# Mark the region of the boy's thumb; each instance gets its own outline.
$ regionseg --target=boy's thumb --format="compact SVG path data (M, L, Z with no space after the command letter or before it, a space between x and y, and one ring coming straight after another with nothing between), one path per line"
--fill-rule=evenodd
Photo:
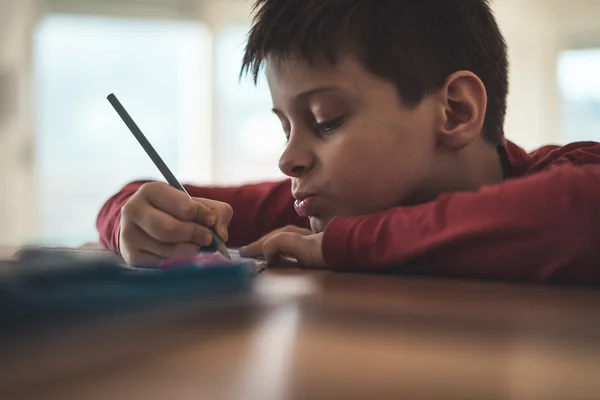
M230 205L226 203L207 199L195 199L200 202L205 206L209 208L214 212L217 217L217 221L214 227L216 231L223 240L226 241L228 240L228 226L230 225L233 215L233 211Z

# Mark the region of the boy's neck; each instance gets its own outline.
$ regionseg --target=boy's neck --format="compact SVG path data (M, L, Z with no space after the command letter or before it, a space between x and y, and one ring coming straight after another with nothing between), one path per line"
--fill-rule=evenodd
M446 151L440 155L439 163L435 168L434 174L430 180L430 184L415 197L407 200L406 205L423 203L433 200L442 194L456 192L470 192L479 190L482 186L498 184L504 180L504 173L501 160L497 148L480 139L459 151Z
M471 191L477 190L486 185L492 185L501 183L504 179L504 172L500 155L496 146L488 143L481 139L472 143L472 145L465 148L463 172L468 179L467 183L466 190Z

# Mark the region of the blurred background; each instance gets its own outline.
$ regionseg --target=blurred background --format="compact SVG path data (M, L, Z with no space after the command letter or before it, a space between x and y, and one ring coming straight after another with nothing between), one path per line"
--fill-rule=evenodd
M251 0L0 0L0 245L17 246L27 243L73 246L96 240L95 217L102 203L128 181L144 178L157 179L161 176L108 103L105 96L114 91L179 179L188 183L225 185L282 178L276 163L285 141L277 118L271 115L271 98L263 81L256 88L250 80L237 80L249 19ZM600 139L600 2L593 0L495 0L494 9L509 45L511 61L511 81L506 136L529 150L545 144Z

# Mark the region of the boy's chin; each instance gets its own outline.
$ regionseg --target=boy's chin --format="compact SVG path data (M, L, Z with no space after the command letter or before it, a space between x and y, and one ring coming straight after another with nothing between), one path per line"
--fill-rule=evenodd
M323 232L325 229L326 225L328 221L324 219L315 217L309 217L310 226L313 233L317 234Z

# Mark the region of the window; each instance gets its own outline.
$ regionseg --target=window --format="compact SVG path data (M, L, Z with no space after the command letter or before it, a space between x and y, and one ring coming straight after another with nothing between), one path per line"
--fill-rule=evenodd
M559 88L562 101L562 138L564 142L585 141L598 141L600 137L600 49L587 49L583 50L571 50L565 51L560 55L558 65L558 76Z
M42 21L36 35L35 60L38 135L36 161L39 190L38 194L41 225L35 242L40 244L74 246L89 241L96 241L95 218L103 202L127 182L140 179L163 179L160 174L107 101L105 96L114 92L166 162L182 182L223 185L284 178L276 164L286 142L279 120L271 113L272 104L269 92L263 78L256 87L251 79L238 79L248 25L223 26L214 32L198 22L160 19L90 16L78 14L51 14Z
M256 88L251 77L239 79L239 75L243 54L248 26L234 26L218 32L215 39L215 53L216 129L216 137L215 178L216 182L226 184L236 184L250 181L283 179L283 175L278 168L278 160L285 145L285 136L279 120L271 111L272 103L269 90L264 79L260 79Z
M95 218L103 202L127 182L141 178L162 179L157 170L106 100L107 94L114 92L167 163L182 180L206 183L211 181L210 85L211 38L207 29L198 23L177 21L71 15L51 15L44 19L36 34L35 65L37 104L37 129L38 135L36 160L39 189L40 225L36 243L57 245L78 245L87 241L96 241Z

